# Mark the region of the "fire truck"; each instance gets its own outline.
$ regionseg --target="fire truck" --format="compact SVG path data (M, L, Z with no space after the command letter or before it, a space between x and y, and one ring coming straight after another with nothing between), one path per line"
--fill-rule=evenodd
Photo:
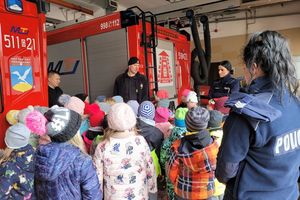
M112 96L114 83L116 77L127 69L127 62L130 57L135 56L139 58L141 65L139 71L147 77L150 85L149 94L150 98L159 89L164 89L168 91L171 100L177 101L178 97L182 90L190 87L190 43L188 34L182 34L176 31L157 25L155 16L150 12L145 12L137 7L133 7L123 11L113 13L109 15L63 27L57 28L47 31L48 51L48 70L53 70L61 73L61 87L64 92L72 95L83 92L89 94L91 100L93 100L99 95Z
M45 2L41 0L36 1L4 0L0 2L0 33L1 37L0 44L0 102L0 148L5 147L4 138L5 132L8 126L9 125L5 119L6 114L9 110L16 109L21 109L29 105L36 105L47 106L48 102L47 83L47 50L45 26Z

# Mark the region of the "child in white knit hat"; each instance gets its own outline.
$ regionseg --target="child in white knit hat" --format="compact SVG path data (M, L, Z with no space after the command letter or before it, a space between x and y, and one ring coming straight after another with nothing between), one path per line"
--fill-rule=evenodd
M104 139L97 147L93 158L97 171L99 182L103 185L104 199L148 199L156 195L157 190L155 170L148 145L143 136L139 135L135 129L136 123L136 117L131 107L124 103L116 103L111 108L107 116L109 129L104 133Z
M188 95L186 101L187 99L187 106L189 110L198 106L198 98L196 92L192 91L190 91Z

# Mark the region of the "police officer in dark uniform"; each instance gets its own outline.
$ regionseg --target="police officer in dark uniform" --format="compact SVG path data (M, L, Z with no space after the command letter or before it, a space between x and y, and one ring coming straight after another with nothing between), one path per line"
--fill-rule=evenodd
M217 158L216 176L219 181L226 184L224 200L246 199L265 200L296 200L299 196L299 190L297 182L299 176L300 158L300 102L297 94L299 87L299 83L296 77L295 69L287 40L277 32L273 31L267 31L259 33L255 33L250 39L244 50L243 54L245 79L248 85L245 91L231 94L226 104L231 107L231 111L223 127L224 134Z
M123 97L125 103L126 102L130 100L135 100L139 103L144 102L142 101L148 100L148 85L147 78L143 75L138 72L140 64L139 61L140 60L136 57L131 57L128 62L128 68L125 72L125 73L121 74L116 78L114 86L114 90L113 95L119 95Z
M213 82L213 84L209 92L209 97L210 99L214 98L218 98L226 96L228 96L233 92L238 92L240 87L239 81L233 77L232 76L231 74L232 70L232 66L230 62L226 60L224 61L222 61L218 67L218 70L220 78Z

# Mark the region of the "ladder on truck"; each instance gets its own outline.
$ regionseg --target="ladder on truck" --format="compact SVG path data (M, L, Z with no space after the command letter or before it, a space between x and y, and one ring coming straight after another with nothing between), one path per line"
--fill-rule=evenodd
M141 41L140 45L143 46L144 50L145 67L147 80L149 84L149 89L153 88L155 95L158 90L158 86L157 67L156 52L156 48L158 44L157 29L157 19L155 15L151 12L149 11L145 12L138 7L139 6L133 6L135 7L127 8L132 10L135 9L139 10L140 14L138 15L142 22L142 30ZM147 27L146 23L149 22L150 24L150 35L147 35ZM149 59L148 61L149 56L152 56L152 65L149 64ZM150 71L153 70L153 78L151 81L150 76ZM148 89L148 97L150 97L149 91ZM153 87L150 86L153 85Z

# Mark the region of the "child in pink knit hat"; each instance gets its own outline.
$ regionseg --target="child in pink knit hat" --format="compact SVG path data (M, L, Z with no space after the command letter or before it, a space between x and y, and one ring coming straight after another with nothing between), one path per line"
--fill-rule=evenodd
M170 134L173 127L169 121L168 120L170 116L170 113L168 108L162 107L157 107L155 113L155 119L154 117L155 123L155 127L156 127L163 133L164 137L165 138L169 137Z
M184 89L181 94L181 103L176 107L176 111L178 107L179 109L180 107L185 108L187 107L187 97L189 93L191 90L187 89Z

